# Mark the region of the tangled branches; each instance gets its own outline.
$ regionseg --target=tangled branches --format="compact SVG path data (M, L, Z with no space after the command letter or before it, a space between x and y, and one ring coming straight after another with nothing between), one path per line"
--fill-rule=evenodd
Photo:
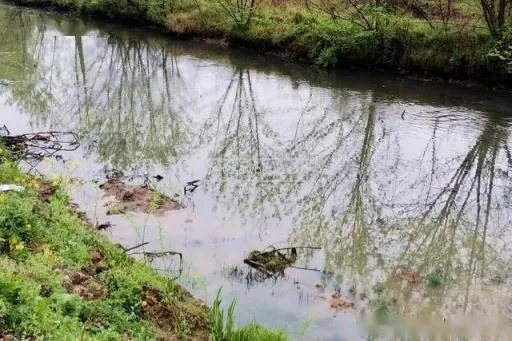
M65 132L53 131L23 134L19 135L11 135L5 124L0 130L0 143L13 152L14 158L19 161L24 160L30 167L29 171L32 171L42 159L54 156L63 151L74 151L79 147L78 136L72 132Z

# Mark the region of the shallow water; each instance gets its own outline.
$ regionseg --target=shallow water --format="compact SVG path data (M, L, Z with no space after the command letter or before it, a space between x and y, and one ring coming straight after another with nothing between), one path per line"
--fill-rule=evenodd
M294 340L348 340L421 336L425 338L456 336L475 338L496 335L506 340L511 331L512 303L510 176L512 157L510 147L512 96L435 84L420 83L381 74L320 72L239 50L203 43L174 41L147 31L99 22L82 21L61 15L0 6L0 121L14 133L50 130L76 131L82 138L79 151L63 155L63 160L46 160L38 168L49 176L57 174L73 180L70 186L74 199L93 221L114 223L108 235L126 247L148 240L147 250L175 250L183 253L185 262L180 276L177 259L156 260L155 266L179 281L199 297L211 302L220 286L225 305L236 298L240 323L256 320L267 326L285 328ZM110 201L96 185L105 180L105 168L116 168L140 182L144 175L162 175L165 179L151 184L171 196L176 194L186 207L159 217L141 214L107 216L104 204ZM242 262L252 249L263 249L270 245L317 246L321 251L300 251L296 269L287 269L281 278L262 280ZM337 292L356 306L337 311L331 307L331 295ZM419 284L400 279L399 272L419 272ZM183 195L185 182L198 179L200 186L191 194ZM375 319L375 312L390 310L387 318Z

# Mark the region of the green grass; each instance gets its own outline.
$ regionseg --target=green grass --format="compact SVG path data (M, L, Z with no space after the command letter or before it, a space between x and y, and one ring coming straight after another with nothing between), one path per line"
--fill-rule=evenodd
M322 11L305 9L303 1L291 1L282 6L265 0L256 1L256 7L250 24L239 26L219 4L219 0L170 0L162 2L154 0L135 0L130 2L122 0L11 0L19 4L44 6L50 4L80 12L105 15L114 18L131 18L157 25L163 30L186 36L215 37L294 59L300 59L322 67L338 67L353 66L392 69L435 76L484 81L512 85L512 45L506 35L501 45L494 41L486 27L478 1L468 0L453 3L458 14L449 19L446 26L439 17L433 16L430 22L413 16L410 12L389 7L370 8L371 17L380 22L378 26L370 30L363 29L353 11L340 12L344 20L334 20Z
M232 301L228 308L227 315L221 307L222 300L220 298L221 289L219 290L212 307L212 315L211 338L212 341L251 341L255 340L266 341L285 341L289 339L284 332L280 330L270 330L263 327L256 323L252 323L241 328L235 328L235 313L236 301Z
M132 259L124 251L98 232L86 228L69 207L67 194L57 186L52 196L40 196L42 187L49 186L40 179L22 173L4 149L0 147L0 183L25 186L24 192L0 192L0 331L20 339L75 340L152 340L162 336L166 339L193 336L200 340L208 339L212 326L212 312L189 297L181 287L169 279L161 276L150 266ZM269 331L257 325L251 325L241 329L230 327L233 332L231 337L223 340L285 340L284 335ZM78 274L85 276L86 280L77 282L72 278ZM233 308L228 315L233 319Z

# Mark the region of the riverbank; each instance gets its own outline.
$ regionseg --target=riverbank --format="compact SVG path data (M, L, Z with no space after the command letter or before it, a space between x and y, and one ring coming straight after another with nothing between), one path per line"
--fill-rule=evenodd
M69 203L68 197L56 178L52 183L23 173L5 148L0 148L0 184L22 186L21 191L12 190L0 192L0 310L0 341L15 337L21 339L106 340L121 339L154 340L287 340L283 333L270 331L256 324L238 329L225 326L222 311L216 302L213 310L171 280L160 275L148 265L129 256L125 250L109 241L107 237L86 223Z
M455 4L450 16L446 17L442 8L436 9L428 4L419 8L405 8L399 3L364 11L361 15L347 9L327 9L314 3L267 1L256 1L253 12L231 7L227 1L171 1L162 3L151 0L118 1L64 0L10 0L17 5L48 7L131 22L135 21L154 26L159 30L181 37L213 38L254 49L259 52L273 54L289 60L306 62L324 68L359 68L391 71L417 78L454 80L459 84L471 85L477 83L496 88L512 86L512 70L506 46L498 48L487 28L478 1L464 0ZM250 21L244 17L250 14Z

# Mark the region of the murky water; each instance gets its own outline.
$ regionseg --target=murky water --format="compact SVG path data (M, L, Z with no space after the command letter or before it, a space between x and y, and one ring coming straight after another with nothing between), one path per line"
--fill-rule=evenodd
M149 240L148 250L174 250L184 253L184 270L178 280L199 297L211 301L220 286L226 303L236 297L240 323L256 320L268 326L285 328L294 340L348 340L387 337L458 335L478 339L482 335L512 336L511 190L512 155L510 150L512 101L511 96L410 81L372 73L323 73L241 51L202 43L171 41L154 33L98 22L87 22L49 13L0 6L0 123L8 126L12 133L51 130L77 131L81 138L81 149L60 161L48 160L39 167L49 175L59 173L86 181L72 186L73 197L93 220L112 222L115 226L107 232L125 247ZM105 179L104 167L120 169L129 175L162 175L165 179L151 184L170 195L177 193L187 208L157 218L138 213L106 217L105 198L97 184ZM321 251L300 250L296 268L288 268L282 277L264 280L242 262L252 249L263 249L269 246L321 246ZM179 275L176 259L156 261L155 266L171 276ZM356 306L335 310L331 298L336 291ZM183 196L185 182L198 179L200 185L193 193ZM387 318L371 319L374 312L390 311ZM419 272L419 284L413 277Z

